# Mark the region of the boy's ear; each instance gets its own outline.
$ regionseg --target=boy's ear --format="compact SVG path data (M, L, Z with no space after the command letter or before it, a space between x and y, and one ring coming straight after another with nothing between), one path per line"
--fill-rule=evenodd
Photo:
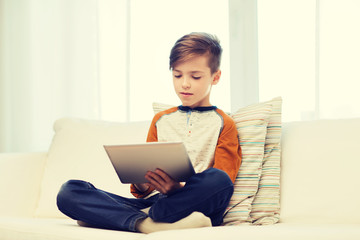
M221 76L221 70L218 70L218 71L214 73L213 82L212 80L212 85L216 85L219 81Z

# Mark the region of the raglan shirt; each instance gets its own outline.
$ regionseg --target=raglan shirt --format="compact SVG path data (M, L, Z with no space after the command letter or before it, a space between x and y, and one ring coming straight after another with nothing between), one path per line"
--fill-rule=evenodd
M234 182L241 164L241 149L238 140L238 133L234 121L226 114L221 110L214 106L193 108L182 106L178 106L158 113L154 117L150 126L147 138L147 142L183 142L187 151L196 173L199 173L211 167L225 171L229 175L230 179ZM131 193L138 198L144 198L155 190L151 188L144 192L140 192L132 183L131 188Z

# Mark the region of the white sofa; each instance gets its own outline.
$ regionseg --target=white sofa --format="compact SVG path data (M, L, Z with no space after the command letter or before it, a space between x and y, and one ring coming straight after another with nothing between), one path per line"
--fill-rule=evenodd
M0 240L29 240L104 239L128 240L135 239L153 240L200 239L208 240L227 239L242 239L261 240L266 239L289 240L313 240L360 240L360 181L359 177L360 161L360 119L348 119L346 120L321 120L317 121L284 123L282 128L281 189L281 209L280 222L272 225L255 226L250 224L193 229L164 231L150 234L145 234L78 227L74 221L63 216L54 208L55 200L44 199L39 193L53 184L47 180L55 175L62 177L74 169L71 161L53 146L48 153L0 153ZM149 122L139 122L124 124L122 132L128 137L122 141L132 142L139 142L145 139ZM108 173L99 166L96 172L89 175L84 171L74 178L90 179L95 178L96 186L102 187L101 178L109 178ZM85 132L83 136L97 142L107 133L107 127L100 128L93 128L92 132ZM110 177L116 184L111 190L129 197L128 186L121 185L115 175ZM52 145L64 141L68 142L74 139L79 139L79 133L70 129L74 136L54 139ZM84 152L78 158L88 158L88 153ZM87 121L83 121L79 124L87 125ZM57 187L50 195L58 191ZM69 149L74 144L68 144ZM50 157L53 162L47 162ZM95 123L100 126L101 122ZM49 173L49 169L54 172Z

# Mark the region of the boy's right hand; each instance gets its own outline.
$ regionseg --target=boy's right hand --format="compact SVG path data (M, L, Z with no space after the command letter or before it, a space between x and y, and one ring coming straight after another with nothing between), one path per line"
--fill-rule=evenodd
M156 169L155 171L148 171L145 177L149 182L149 186L150 186L161 193L167 195L178 189L184 187L181 183L176 181L167 174L167 173L160 169Z

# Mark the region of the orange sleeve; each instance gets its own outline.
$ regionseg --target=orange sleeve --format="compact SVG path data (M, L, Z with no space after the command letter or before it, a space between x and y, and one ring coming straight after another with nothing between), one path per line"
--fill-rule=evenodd
M241 149L238 138L238 132L235 124L233 120L223 112L221 110L217 110L220 115L223 116L224 122L224 126L218 140L217 146L215 152L215 158L213 167L225 171L229 176L234 183L241 164Z

